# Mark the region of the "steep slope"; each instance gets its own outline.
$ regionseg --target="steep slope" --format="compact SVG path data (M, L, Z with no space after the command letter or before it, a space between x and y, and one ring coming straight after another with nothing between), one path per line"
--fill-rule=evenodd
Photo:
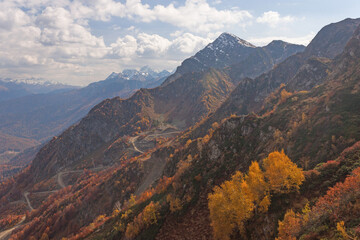
M335 23L330 24L321 29L316 38L311 41L304 52L305 57L308 58L312 56L320 57L333 58L342 52L347 42L353 34L356 29L360 23L360 19L353 19L347 18L342 21Z
M176 72L166 79L165 84L173 81L183 74L191 72L204 71L209 68L222 69L229 66L236 65L235 71L230 72L231 77L234 78L240 79L244 77L255 77L271 69L276 64L282 61L295 53L303 51L305 47L301 45L290 44L282 41L274 41L264 47L256 47L250 43L230 33L223 33L214 41L193 56L183 61L181 65L177 68Z
M52 140L40 150L29 168L24 171L15 179L17 188L7 189L7 183L2 187L1 209L6 209L6 202L15 200L21 196L23 191L34 193L29 195L30 202L38 201L36 195L40 186L41 192L55 192L58 186L53 187L55 180L64 173L69 174L77 172L81 175L83 165L92 158L95 167L114 163L106 161L117 154L116 163L121 166L113 168L104 175L100 174L96 179L92 178L82 181L72 182L77 189L82 189L79 194L85 197L81 205L75 204L76 208L75 215L79 217L81 222L80 226L85 226L99 213L104 211L109 212L117 201L123 202L138 187L145 189L161 176L161 170L166 163L162 152L158 153L153 149L154 155L149 160L147 152L143 158L144 164L139 164L133 159L128 160L127 155L120 157L126 150L128 143L126 136L138 132L159 138L163 138L169 134L173 134L174 130L168 128L161 133L150 134L145 132L159 126L172 124L172 126L185 127L197 120L202 116L215 109L225 98L235 86L223 72L212 70L208 72L186 74L171 84L153 89L141 89L130 98L126 100L116 98L102 102L92 109L88 115L77 124L70 128L58 137ZM86 196L100 185L112 190L99 199ZM75 192L64 190L59 193L63 197L56 202L60 204L68 204L68 197ZM34 210L32 214L36 215L42 212L46 215L50 213L46 209L53 206L48 202L43 204L40 211ZM134 150L145 149L140 140L133 139L132 143ZM118 180L130 183L132 187L127 184L119 185ZM125 191L119 191L111 188L116 185ZM150 176L142 181L144 174ZM119 173L118 177L113 175L114 171ZM80 216L84 212L88 212L87 216ZM58 236L65 236L67 230ZM142 138L141 133L135 138ZM96 205L101 206L100 208L93 207ZM7 190L8 194L2 194ZM61 203L63 198L66 202ZM63 226L67 227L68 222ZM174 133L179 133L177 129ZM153 167L157 166L159 170Z
M253 79L247 78L241 81L239 85L234 90L229 97L215 113L206 120L191 133L193 137L199 136L203 136L210 127L212 123L216 122L232 114L246 114L252 112L256 112L260 111L265 99L282 84L292 83L288 85L288 90L295 91L307 90L316 84L320 84L327 74L328 67L327 64L328 60L323 58L334 56L328 53L339 54L343 51L346 44L352 36L357 27L356 23L360 25L360 19L345 19L345 20L323 27L307 47L303 53L298 53L288 58L279 64L273 69ZM237 72L238 65L229 71ZM302 79L303 82L299 82L298 79ZM312 79L303 78L306 76Z
M301 52L306 48L301 45L290 44L279 40L275 40L264 47L259 47L255 48L253 52L243 60L236 64L232 65L229 69L229 73L231 77L239 79L247 77L251 78L256 77L272 69L275 65L280 63L289 57L299 52Z

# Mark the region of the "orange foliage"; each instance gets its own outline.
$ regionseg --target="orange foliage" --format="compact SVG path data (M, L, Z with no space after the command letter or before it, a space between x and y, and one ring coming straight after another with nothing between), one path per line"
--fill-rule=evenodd
M70 238L69 239L69 240L73 240L82 239L87 236L95 230L100 226L104 224L109 218L104 215L99 215L91 224L80 229L80 232L74 236Z
M279 228L278 226L279 235L277 239L278 240L296 240L295 234L300 230L300 218L292 211L294 210L289 210L291 211L287 211L284 217L284 219L283 221L279 221Z
M297 168L295 164L291 162L289 158L282 152L276 152L270 153L268 157L262 161L266 172L261 171L259 164L255 161L250 165L248 174L244 176L240 171L236 172L230 181L225 181L220 187L216 186L213 193L209 194L208 198L209 202L208 204L210 212L211 225L213 228L215 239L228 239L235 228L239 229L242 233L244 222L253 216L254 211L266 212L270 204L270 192L278 192L285 193L298 188L304 179L304 176L301 169Z
M133 222L129 223L126 228L125 235L125 237L129 239L133 239L144 229L150 226L150 225L157 224L157 220L159 216L159 214L160 204L158 203L150 202L143 210L139 215L134 218Z
M292 93L288 92L284 89L283 89L280 94L280 98L279 103L284 103L288 98L292 96Z
M172 182L173 181L173 177L169 177L163 176L163 179L162 177L156 187L155 192L159 194L165 191Z
M308 228L310 225L321 224L325 224L328 226L334 226L337 232L345 239L352 239L352 231L346 231L344 219L353 219L354 215L358 216L357 212L360 207L359 198L360 200L360 167L353 171L351 176L347 177L344 182L340 182L328 190L325 196L319 198L315 205L311 210L306 206L301 214L295 214L289 211L285 216L283 221L279 223L279 240L286 239L295 239L301 231ZM290 236L293 238L286 238L286 236Z
M263 160L263 164L265 171L265 175L270 186L270 190L279 193L287 193L299 189L299 187L305 179L304 175L301 169L296 166L296 164L291 161L285 154L283 150L281 152L275 151L269 154L268 158Z
M182 204L180 199L170 194L168 194L166 198L167 201L170 205L170 211L173 213L181 210L182 208Z

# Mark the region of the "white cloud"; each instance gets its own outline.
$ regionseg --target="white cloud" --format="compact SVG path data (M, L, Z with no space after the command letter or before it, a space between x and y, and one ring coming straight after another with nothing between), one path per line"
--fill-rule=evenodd
M193 32L207 32L224 28L230 25L246 26L252 18L252 16L248 11L233 9L235 10L219 10L209 5L206 0L187 0L184 5L177 8L172 4L170 4L167 6L159 5L155 6L152 12L156 18L158 20L169 23L176 26L189 30Z
M141 0L128 0L124 3L116 2L112 0L95 0L91 1L81 0L74 0L69 6L71 14L77 19L82 18L90 18L103 21L109 21L112 16L130 19L134 21L138 21L148 23L155 21L159 21L194 32L206 32L214 30L218 30L227 26L232 25L246 26L252 18L252 16L248 11L235 9L227 10L219 10L209 5L206 0L186 0L184 5L177 7L172 3L166 6L159 4L152 8L147 4L143 4Z
M154 34L139 33L138 35L134 36L128 35L122 38L118 38L116 42L111 45L111 53L112 57L125 58L131 56L139 58L149 57L150 58L161 58L165 61L168 59L173 59L175 55L177 58L187 56L199 50L211 41L210 39L197 36L190 33L186 33L179 35L174 39L170 40L161 36Z
M137 39L132 36L128 35L123 38L118 38L116 42L111 44L111 50L110 54L113 55L115 55L121 57L129 57L135 55L136 52L138 48Z
M280 24L292 22L296 19L294 17L290 16L281 17L279 13L274 11L267 11L269 12L264 12L262 16L257 18L256 21L259 23L267 24L268 25L273 28L274 28Z
M199 50L209 43L211 40L207 38L203 38L198 36L196 36L190 33L186 33L184 34L179 36L175 39L172 42L171 49L174 54L180 52L184 54L191 54L198 51Z
M15 27L17 27L25 25L30 21L29 17L20 9L16 8L14 8L6 9L6 8L2 10L4 11L0 11L0 29L10 30L14 28ZM5 7L2 5L0 5L0 7Z
M90 0L92 1L84 0L75 0L69 4L70 11L74 18L90 18L96 20L105 21L109 21L112 16L125 17L127 10L125 5L119 2L116 2L112 0Z
M172 43L167 39L162 37L156 34L151 34L151 35L144 33L140 33L137 37L137 39L139 43L138 49L138 53L142 55L147 55L151 56L151 55L155 54L159 56L166 52L169 47Z

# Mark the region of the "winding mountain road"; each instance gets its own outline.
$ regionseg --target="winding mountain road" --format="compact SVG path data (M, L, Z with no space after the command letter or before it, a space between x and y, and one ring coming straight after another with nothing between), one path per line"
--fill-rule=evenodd
M65 188L66 186L63 181L62 175L64 174L75 173L80 173L84 171L85 170L71 170L67 171L59 172L57 175L57 181L58 185L62 188ZM91 170L90 168L89 170Z
M135 141L140 137L138 136L134 136L136 137L131 137L129 140L133 147L135 151L136 151L142 154L143 153L145 153L136 147L138 146L135 145Z
M9 229L2 232L0 232L0 240L6 240L10 237L12 232L22 225L22 224L25 220L26 217L24 215L19 223L18 223L13 227Z
M34 210L34 209L31 204L29 198L28 199L29 192L24 192L24 194L23 194L26 200L28 206L30 210L30 211Z

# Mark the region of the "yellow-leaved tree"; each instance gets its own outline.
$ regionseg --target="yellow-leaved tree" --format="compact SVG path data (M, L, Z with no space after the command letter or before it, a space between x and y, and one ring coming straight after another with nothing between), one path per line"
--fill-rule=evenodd
M212 221L211 225L212 225L214 232L214 238L228 240L235 227L242 228L244 220L246 220L251 214L253 209L253 205L252 201L249 197L242 193L244 186L244 181L242 173L237 172L230 181L226 181L219 187L214 187L214 193L209 194L209 201L210 217Z
M248 174L244 176L241 172L237 171L229 181L225 181L220 187L216 186L208 196L211 224L213 228L215 239L229 239L235 228L239 229L242 233L246 221L253 216L254 213L262 212L266 212L271 202L271 193L287 193L294 190L298 190L304 179L302 169L298 168L284 153L275 151L269 154L267 158L263 160L263 165L264 172L260 167L257 161L253 161L249 168Z
M270 200L268 188L268 184L265 180L265 177L263 172L260 168L259 163L255 161L250 165L248 174L245 176L245 180L248 186L248 191L245 193L250 196L256 208L254 208L258 210L261 212L266 212L270 204Z
M281 152L275 151L269 154L268 157L263 160L263 166L265 170L265 175L267 180L269 184L270 190L276 193L288 193L294 190L298 190L300 185L301 185L305 178L302 169L298 168L296 164L291 161L289 157L285 154L283 150Z

